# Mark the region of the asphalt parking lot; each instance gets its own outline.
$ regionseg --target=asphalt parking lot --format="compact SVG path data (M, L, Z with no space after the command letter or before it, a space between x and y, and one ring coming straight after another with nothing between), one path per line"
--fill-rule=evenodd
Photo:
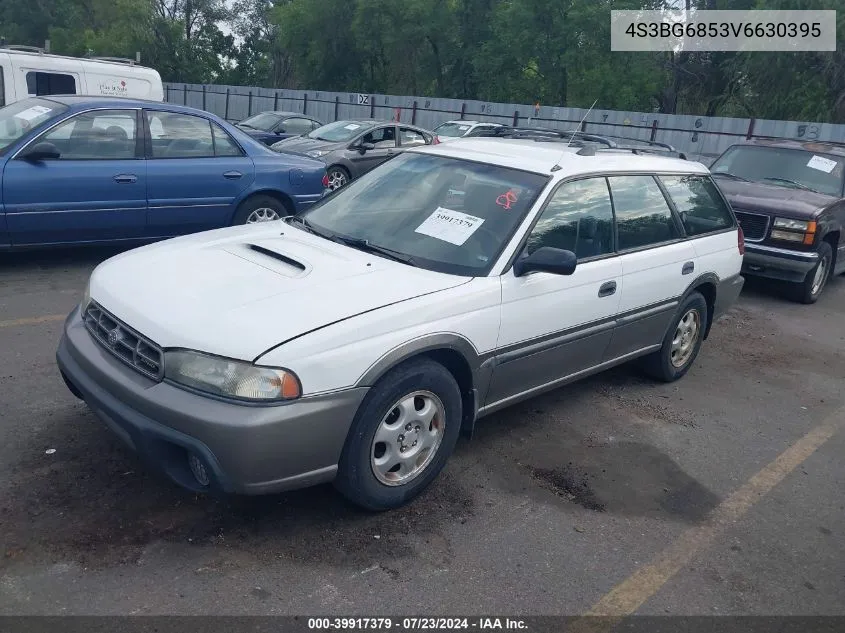
M485 418L472 441L462 440L445 472L415 504L391 513L369 514L348 506L329 486L272 497L217 500L191 495L146 471L63 385L53 360L64 317L79 300L88 273L115 250L76 250L46 253L0 254L0 614L264 614L413 615L456 614L539 615L595 613L686 614L845 614L845 278L834 279L816 306L793 305L767 284L750 283L737 306L714 329L691 372L679 383L658 386L625 366Z

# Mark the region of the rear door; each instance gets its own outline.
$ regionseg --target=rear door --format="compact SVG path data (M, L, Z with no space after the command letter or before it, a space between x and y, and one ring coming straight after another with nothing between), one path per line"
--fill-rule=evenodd
M149 237L166 237L202 231L229 225L235 210L234 203L254 180L254 166L252 161L222 127L207 118L195 115L156 110L145 110L144 117L147 128L148 211L146 232Z
M37 137L5 165L3 183L3 195L9 234L13 245L109 241L142 238L146 212L146 173L140 137L140 110L93 110L75 115ZM33 162L22 157L27 148L43 142L52 144L61 153L59 158Z
M367 172L392 157L397 152L396 127L392 125L385 125L372 130L361 138L360 143L374 145L374 149L367 150L363 154L356 150L348 150L347 154L356 171L355 177Z
M675 313L681 296L695 277L698 269L696 252L691 241L685 239L679 220L673 212L661 187L655 177L650 175L615 175L608 178L614 206L618 251L620 255L623 279L617 324L612 340L606 352L606 359L614 359L661 343Z

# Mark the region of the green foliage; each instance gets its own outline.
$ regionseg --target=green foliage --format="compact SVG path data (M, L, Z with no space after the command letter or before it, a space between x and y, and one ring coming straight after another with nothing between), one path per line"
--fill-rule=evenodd
M599 108L676 113L845 122L845 53L614 53L609 50L611 9L652 9L679 2L666 0L29 0L0 0L0 32L9 42L39 45L49 37L54 51L74 55L96 54L133 57L140 50L143 62L158 69L165 81L220 83L332 91L348 91L586 107L596 101ZM830 9L830 0L687 0L691 7L714 9ZM845 33L845 9L837 12L839 38Z

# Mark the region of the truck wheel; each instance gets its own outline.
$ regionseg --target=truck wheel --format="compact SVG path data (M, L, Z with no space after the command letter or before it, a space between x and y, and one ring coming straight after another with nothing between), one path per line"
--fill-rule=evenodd
M460 432L462 415L462 401L459 387L451 373L439 363L424 358L400 365L382 378L367 394L355 417L342 453L334 486L350 501L369 510L381 511L398 507L409 502L422 492L437 476L453 451Z
M831 274L833 257L833 251L831 246L827 241L822 241L819 245L817 251L819 258L818 262L814 268L808 273L804 281L794 285L793 292L793 298L797 301L806 304L812 304L816 302L821 294Z

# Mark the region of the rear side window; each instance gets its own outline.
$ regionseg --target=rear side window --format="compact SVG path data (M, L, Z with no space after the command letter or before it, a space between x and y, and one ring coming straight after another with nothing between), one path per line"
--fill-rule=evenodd
M36 71L31 71L26 74L27 87L29 95L39 96L52 95L68 95L77 93L76 86L76 80L73 75L58 73L52 73Z
M679 214L685 230L688 235L699 235L732 227L734 223L730 212L712 181L708 178L702 176L687 175L683 176L661 176L660 178L674 203Z
M402 146L426 145L426 138L420 133L415 130L409 128L401 127L400 130L400 142Z
M302 135L306 134L314 129L310 120L301 118L292 118L285 120L281 127L284 129L284 133L292 135Z
M667 202L659 186L652 176L613 176L608 179L610 184L617 224L618 249L622 251L655 245L679 238L680 234Z
M150 131L152 150L152 158L158 159L165 158L195 158L214 157L214 143L210 121L204 118L195 116L168 112L152 111L146 111Z

